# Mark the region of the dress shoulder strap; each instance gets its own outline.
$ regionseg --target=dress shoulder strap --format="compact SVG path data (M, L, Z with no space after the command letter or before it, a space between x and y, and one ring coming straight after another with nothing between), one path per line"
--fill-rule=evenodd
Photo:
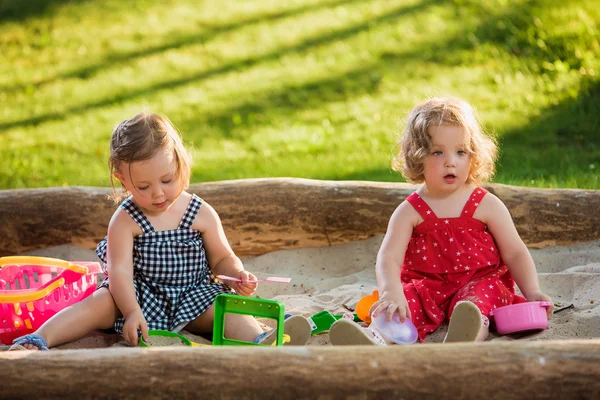
M192 194L192 197L190 201L182 219L179 225L178 229L190 229L195 219L202 204L202 200L195 194Z
M489 192L482 187L476 187L467 201L465 205L461 214L462 217L472 217L484 196Z
M140 227L144 233L156 232L153 226L141 210L131 199L132 198L128 198L121 203L120 208L124 209L130 216Z
M437 217L433 211L425 201L415 192L412 192L406 199L421 216L424 220L433 219L437 219Z

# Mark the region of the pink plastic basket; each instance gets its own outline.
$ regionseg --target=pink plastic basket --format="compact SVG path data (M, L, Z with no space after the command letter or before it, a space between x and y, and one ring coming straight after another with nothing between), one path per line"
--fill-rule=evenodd
M39 328L44 322L61 310L89 296L96 288L96 277L101 271L100 263L94 262L69 262L57 259L42 257L2 257L0 261L0 341L6 344L10 344L14 338L33 332Z

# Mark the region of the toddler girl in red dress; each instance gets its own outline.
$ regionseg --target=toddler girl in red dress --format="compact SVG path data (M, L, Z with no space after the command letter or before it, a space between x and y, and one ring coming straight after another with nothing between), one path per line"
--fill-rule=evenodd
M398 312L401 322L408 318L415 324L421 341L444 322L450 321L445 342L486 340L488 333L490 311L498 307L528 301L552 301L540 290L535 265L527 248L519 236L506 207L498 198L477 185L493 176L496 153L496 142L484 134L473 108L463 100L434 98L416 106L409 115L406 128L399 142L400 151L394 162L394 168L401 171L408 181L423 184L399 205L391 217L386 234L377 257L376 272L380 297L370 310L372 317L384 313L388 321ZM330 330L331 344L381 344L385 341L373 330L367 332L349 320L339 320ZM515 294L514 287L515 281L525 298ZM553 307L548 307L548 316L552 315Z

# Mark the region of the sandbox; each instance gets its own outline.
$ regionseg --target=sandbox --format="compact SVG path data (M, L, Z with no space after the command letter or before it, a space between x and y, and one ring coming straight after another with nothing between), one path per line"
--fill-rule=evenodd
M194 347L127 348L113 335L94 335L48 352L0 352L3 374L3 395L9 398L65 397L82 398L182 398L193 397L307 399L368 398L407 398L415 396L431 398L597 398L600 394L600 284L600 191L539 189L492 184L484 186L505 202L537 265L542 287L558 305L574 305L551 318L549 330L522 336L491 335L487 343L440 345L444 327L430 337L427 344L381 347L330 347L326 335L314 336L308 346L300 348ZM261 276L277 275L293 277L289 285L263 284L256 294L284 302L287 311L308 316L324 309L334 312L350 311L359 299L375 288L375 256L393 209L417 187L406 184L318 181L298 179L256 179L194 185L189 189L207 201L219 212L230 243L250 271ZM115 207L106 199L109 188L58 188L0 191L0 255L35 254L80 261L95 260L93 249L106 233L106 227Z

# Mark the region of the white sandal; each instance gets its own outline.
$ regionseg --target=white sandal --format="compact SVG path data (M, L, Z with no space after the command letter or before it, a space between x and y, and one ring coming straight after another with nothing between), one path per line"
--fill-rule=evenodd
M469 301L460 301L455 306L449 324L448 331L443 343L460 342L471 342L484 340L487 336L488 332L489 321L486 317L482 315L478 307L473 303Z
M329 337L331 345L386 345L385 341L375 329L363 328L354 322L346 319L340 319L332 325L329 331Z
M312 334L312 328L308 319L300 315L287 317L284 321L284 334L289 335L291 341L284 344L286 345L294 345L301 346L306 345ZM269 331L265 331L256 339L256 343L265 344L272 344L276 339L276 329L272 329Z

